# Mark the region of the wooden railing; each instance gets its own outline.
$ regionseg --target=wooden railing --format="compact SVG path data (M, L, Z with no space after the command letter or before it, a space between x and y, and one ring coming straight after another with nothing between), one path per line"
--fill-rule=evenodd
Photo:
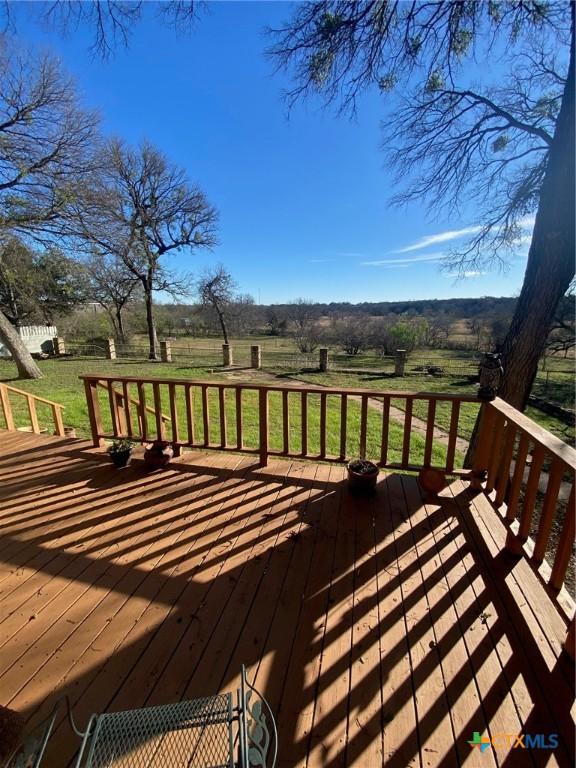
M499 398L483 406L480 429L474 465L477 471L486 470L485 491L501 514L509 530L507 544L508 549L516 554L525 554L552 591L559 591L564 583L575 537L575 489L576 451L507 403ZM545 561L546 554L551 565Z
M278 456L342 462L353 457L370 458L381 466L414 470L429 466L447 472L461 473L462 455L456 450L462 402L477 402L475 398L433 393L386 392L306 386L292 387L207 381L83 375L94 444L101 445L104 440L124 436L138 442L147 442L158 439L167 440L176 447L211 448L258 454L261 463L265 465L269 456ZM444 409L444 430L435 423L439 406ZM417 407L423 414L425 420L418 420L419 429L414 429ZM170 413L169 421L163 410ZM100 397L104 388L106 396Z
M15 420L11 397L15 396L26 401L27 409L31 431L37 434L41 434L41 427L37 408L37 404L42 404L50 406L55 435L64 436L64 428L62 414L64 407L60 404L42 397L33 394L4 383L0 383L0 407L2 411L5 428L9 431L16 431Z

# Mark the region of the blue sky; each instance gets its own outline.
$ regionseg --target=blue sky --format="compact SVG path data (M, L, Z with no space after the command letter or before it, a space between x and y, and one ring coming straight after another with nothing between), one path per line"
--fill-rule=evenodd
M440 269L440 259L447 248L462 241L473 222L468 218L430 220L422 203L402 210L386 205L394 189L380 146L380 123L385 113L379 93L369 94L362 98L355 122L324 111L311 102L296 107L288 117L281 93L287 82L264 57L266 25L275 26L290 16L290 5L282 2L213 2L191 34L180 34L159 25L152 12L134 29L128 50L120 48L108 62L91 56L89 31L80 29L63 38L28 20L24 3L17 8L17 34L23 42L55 51L76 80L86 105L100 110L104 133L119 135L134 144L146 138L163 150L172 161L184 167L220 212L220 244L213 252L174 257L171 266L198 274L205 266L221 262L231 271L242 289L263 303L282 302L302 296L318 301L372 301L518 294L523 276L526 255L516 258L507 273L473 274L461 281Z

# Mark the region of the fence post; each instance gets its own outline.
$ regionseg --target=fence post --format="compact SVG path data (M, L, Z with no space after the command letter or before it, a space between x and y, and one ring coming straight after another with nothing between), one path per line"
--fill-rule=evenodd
M161 360L163 362L172 362L171 345L170 340L164 340L160 342L160 346Z
M112 360L116 359L115 339L109 337L106 341L106 348L105 352L106 354L106 358Z
M261 345L252 345L250 349L251 349L251 368L257 369L261 368Z
M56 356L60 356L65 354L65 341L63 337L54 337L52 341L53 341L53 352Z
M222 344L223 358L223 363L224 367L231 367L233 364L233 353L231 345L227 344Z
M325 372L329 369L328 348L319 348L319 369L321 372Z
M402 377L405 375L405 367L407 356L406 350L398 349L395 353L395 375Z

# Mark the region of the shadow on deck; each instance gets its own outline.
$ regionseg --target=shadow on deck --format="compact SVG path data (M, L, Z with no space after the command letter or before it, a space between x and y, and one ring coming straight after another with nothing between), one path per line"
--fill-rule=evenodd
M93 711L133 708L235 689L242 662L275 711L280 737L280 766L476 766L573 765L573 666L559 653L565 627L535 579L529 585L519 563L501 550L499 522L485 497L475 498L460 481L454 481L435 504L424 503L416 480L408 475L386 474L371 500L349 496L343 467L283 460L258 469L251 459L230 454L189 452L163 472L145 475L139 460L126 470L113 471L106 457L83 442L14 433L0 433L0 702L38 720L63 693L71 697L76 718L82 725ZM78 743L63 721L52 739L47 765L67 766ZM560 734L554 749L511 748L517 734ZM475 732L494 738L494 747L482 753L468 744Z

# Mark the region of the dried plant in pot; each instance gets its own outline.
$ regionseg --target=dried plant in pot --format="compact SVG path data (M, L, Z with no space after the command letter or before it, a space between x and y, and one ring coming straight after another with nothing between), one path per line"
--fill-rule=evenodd
M124 439L114 441L107 451L114 465L118 468L122 468L128 465L133 449L133 445L132 441Z
M360 495L364 494L367 495L374 492L379 472L378 466L372 462L364 459L354 459L347 464L349 487L352 492Z
M165 467L170 461L174 454L173 446L167 441L161 440L157 440L150 444L145 445L144 456L144 461L147 469L152 470Z

